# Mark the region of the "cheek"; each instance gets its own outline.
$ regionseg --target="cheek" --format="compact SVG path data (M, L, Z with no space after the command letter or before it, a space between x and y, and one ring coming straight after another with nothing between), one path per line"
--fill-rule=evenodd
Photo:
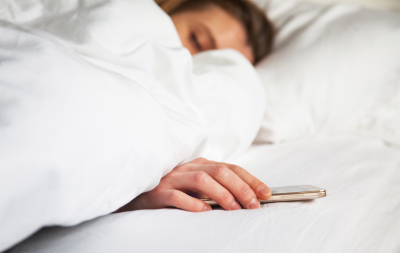
M189 26L185 20L180 19L182 18L172 16L171 18L174 24L180 38L182 45L190 51L192 55L195 53L191 42L190 34L190 30Z
M196 48L194 47L192 42L191 39L190 35L190 31L185 31L179 34L183 47L184 47L190 51L191 55L193 55L197 53L198 53Z
M184 37L180 36L183 47L184 47L189 50L192 55L193 55L197 52L196 51L193 47L190 39L190 33L186 33L182 36Z

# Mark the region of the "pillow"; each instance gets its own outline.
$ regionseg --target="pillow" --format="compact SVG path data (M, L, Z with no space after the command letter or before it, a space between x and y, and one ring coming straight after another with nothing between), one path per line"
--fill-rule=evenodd
M363 133L381 138L393 144L400 143L399 123L400 107L394 102L399 100L400 78L400 14L362 9L354 6L340 5L325 6L302 2L275 0L258 0L257 3L264 9L275 24L277 29L276 43L272 54L257 66L257 70L263 82L267 98L267 110L262 127L256 139L255 143L280 142L343 133Z
M381 0L377 1L371 0L304 0L310 2L314 2L322 4L343 3L357 5L369 8L381 10L400 11L400 2L396 0ZM304 1L302 0L297 0L300 1Z

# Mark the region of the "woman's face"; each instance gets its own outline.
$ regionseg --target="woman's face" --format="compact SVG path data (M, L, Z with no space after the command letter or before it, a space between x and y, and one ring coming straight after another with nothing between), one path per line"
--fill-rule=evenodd
M183 45L185 47L189 50L192 55L201 52L214 49L219 49L230 48L235 49L244 55L250 62L254 63L252 48L248 45L247 40L246 32L242 24L237 19L221 8L215 5L211 5L203 10L192 10L184 11L171 15L172 20L177 30Z

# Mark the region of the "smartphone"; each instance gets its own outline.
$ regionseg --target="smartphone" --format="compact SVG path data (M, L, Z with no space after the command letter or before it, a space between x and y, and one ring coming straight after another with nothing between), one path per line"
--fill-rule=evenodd
M326 197L326 190L321 188L309 185L301 185L297 186L270 187L272 195L269 200L259 200L261 204L275 202L296 201L300 201L311 200L319 198ZM220 205L213 200L207 197L199 198L199 199L205 202L211 206L216 207Z

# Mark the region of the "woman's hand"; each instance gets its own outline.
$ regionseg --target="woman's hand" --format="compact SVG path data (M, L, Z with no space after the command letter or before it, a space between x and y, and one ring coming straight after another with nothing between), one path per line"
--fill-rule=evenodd
M158 186L150 192L143 193L116 212L120 212L143 209L156 209L170 207L176 207L185 210L195 212L200 212L212 210L210 206L201 200L191 197L186 193L203 193L215 201L222 207L227 210L236 210L241 208L240 203L244 208L251 209L255 209L260 207L258 199L268 200L271 195L269 188L263 183L241 167L235 165L210 161L203 158L199 158L175 168L168 174L162 178Z

